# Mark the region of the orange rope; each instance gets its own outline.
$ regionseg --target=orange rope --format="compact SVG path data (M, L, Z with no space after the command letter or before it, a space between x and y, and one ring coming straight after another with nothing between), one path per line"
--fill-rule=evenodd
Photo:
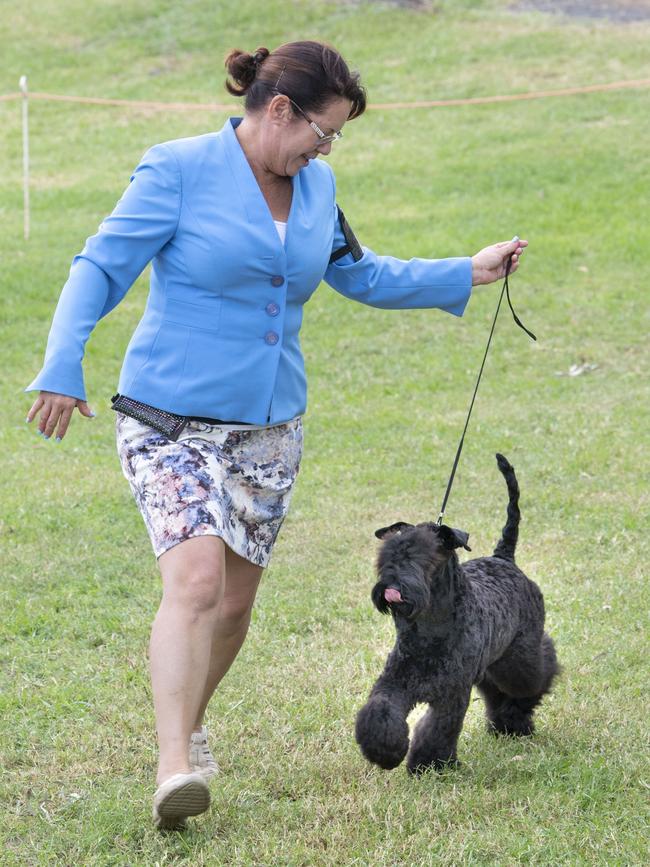
M485 104L565 96L588 93L609 91L630 88L637 88L650 86L650 79L638 79L604 84L543 91L537 91L506 95L500 95L459 99L377 104L369 105L369 108L380 109L408 109L477 104Z
M368 104L368 108L374 110L414 109L481 104L489 104L602 92L633 88L650 87L650 79L638 79L560 89L528 92L514 94L467 98L423 101ZM153 110L182 111L230 111L239 109L235 104L207 103L186 103L180 102L168 103L148 101L87 97L36 92L29 92L29 99L87 104L115 106ZM18 99L22 97L21 93L0 94L0 102Z
M236 109L235 104L201 103L165 103L161 102L91 97L55 94L40 92L29 92L29 98L38 100L67 102L96 105L105 105L158 110L197 111L223 111ZM7 98L19 98L22 94L10 94Z

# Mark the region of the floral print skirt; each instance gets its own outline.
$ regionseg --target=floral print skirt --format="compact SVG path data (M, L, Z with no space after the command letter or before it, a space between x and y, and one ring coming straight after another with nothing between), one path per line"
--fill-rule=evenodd
M190 421L176 443L130 417L118 414L116 424L117 446L122 468L144 519L156 557L182 541L200 535L217 535L240 556L262 567L268 564L274 543L287 512L302 453L302 424L300 418L267 428L247 430L227 430L197 421Z

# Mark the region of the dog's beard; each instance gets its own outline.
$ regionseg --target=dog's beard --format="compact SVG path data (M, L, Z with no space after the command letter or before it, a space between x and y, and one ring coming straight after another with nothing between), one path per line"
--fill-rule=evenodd
M380 579L372 590L372 601L379 612L384 614L391 613L410 619L415 618L430 605L432 595L422 568L415 564L408 564L408 568L401 568L397 574L380 574Z

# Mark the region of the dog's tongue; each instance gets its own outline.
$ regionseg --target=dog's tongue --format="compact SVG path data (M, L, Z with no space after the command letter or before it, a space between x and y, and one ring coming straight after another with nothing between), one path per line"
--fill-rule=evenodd
M400 593L398 589L392 588L387 588L384 593L385 600L390 603L398 603L402 602L402 598Z

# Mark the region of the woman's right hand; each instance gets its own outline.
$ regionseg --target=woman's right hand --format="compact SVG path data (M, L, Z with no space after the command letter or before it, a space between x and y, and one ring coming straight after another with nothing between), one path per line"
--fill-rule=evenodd
M81 414L89 418L95 417L95 413L89 408L87 402L70 396L46 391L40 391L39 396L30 409L26 419L27 423L31 422L40 410L40 419L37 430L47 439L51 438L56 428L56 442L61 441L66 434L75 406Z

